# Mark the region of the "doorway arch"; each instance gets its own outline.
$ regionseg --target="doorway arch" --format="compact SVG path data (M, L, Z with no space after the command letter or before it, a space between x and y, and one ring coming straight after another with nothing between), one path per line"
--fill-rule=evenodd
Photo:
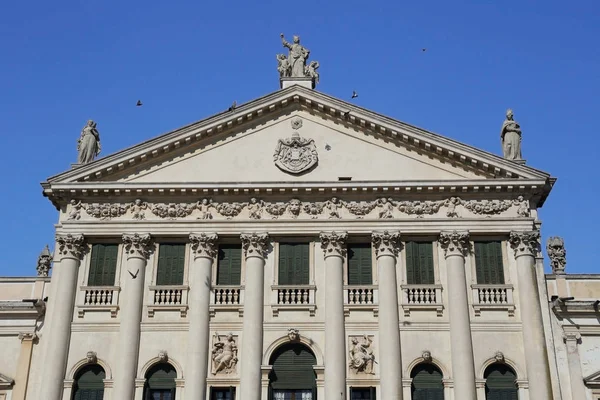
M419 363L411 371L412 384L411 385L411 394L412 400L444 400L444 389L442 380L443 378L442 371L434 365L430 363Z
M270 358L269 363L272 367L269 377L269 400L316 400L316 375L313 367L316 365L317 361L315 356L310 348L301 343L288 343L281 346L274 351Z
M518 388L516 382L516 372L509 366L502 363L494 363L487 367L484 373L484 379L486 379L485 390L486 400L518 400Z

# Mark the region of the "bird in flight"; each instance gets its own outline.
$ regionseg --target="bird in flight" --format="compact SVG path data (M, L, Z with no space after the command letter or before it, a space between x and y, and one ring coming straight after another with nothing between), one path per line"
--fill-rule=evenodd
M425 48L420 49L423 51L421 52L424 52L428 49Z
M141 101L142 100L138 100L136 104L137 107L139 107L143 105Z
M356 91L353 91L351 98L353 99L358 97L358 95Z
M139 273L139 268L134 275L131 271L128 270L128 272L134 280L135 279L136 279Z

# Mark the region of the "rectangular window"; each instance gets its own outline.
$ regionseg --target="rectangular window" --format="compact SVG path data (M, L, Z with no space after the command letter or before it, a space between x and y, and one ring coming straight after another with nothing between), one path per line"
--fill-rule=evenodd
M350 400L376 400L376 391L375 387L363 387L359 388L355 387L350 387Z
M477 284L505 284L504 275L501 242L497 241L488 241L486 242L475 242L475 254L476 272Z
M235 387L221 388L211 387L210 392L210 400L235 400L236 389Z
M434 284L435 282L433 256L433 247L431 242L416 242L412 241L405 244L406 258L406 262L407 284Z
M118 244L95 244L92 246L90 266L88 281L88 286L113 286L115 283L115 277L117 261L118 248Z
M309 285L309 243L279 243L279 285Z
M225 244L219 245L217 269L217 285L240 285L241 272L242 252L241 244Z
M348 244L348 285L372 285L372 248L370 243L366 244Z
M159 248L157 272L156 285L161 286L178 285L182 285L183 281L185 258L185 244L160 244Z

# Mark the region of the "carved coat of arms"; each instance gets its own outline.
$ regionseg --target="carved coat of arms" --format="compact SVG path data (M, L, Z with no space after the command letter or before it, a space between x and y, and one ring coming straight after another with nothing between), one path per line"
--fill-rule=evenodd
M295 131L290 138L283 139L279 139L274 154L274 162L282 171L294 174L299 174L308 170L315 166L318 161L318 156L314 139L302 138L297 131L302 125L302 120L298 118L292 120L292 126Z

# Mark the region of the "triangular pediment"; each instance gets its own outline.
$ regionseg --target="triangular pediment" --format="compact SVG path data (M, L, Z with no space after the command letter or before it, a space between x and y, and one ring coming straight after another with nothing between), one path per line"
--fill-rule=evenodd
M598 371L584 378L585 385L591 388L593 387L596 388L600 388L600 371Z
M7 389L13 386L14 382L15 381L11 378L1 373L0 374L0 389Z
M454 183L469 182L474 185L498 182L534 182L538 191L548 192L554 181L548 174L413 126L386 117L316 91L297 86L293 86L240 106L234 110L222 113L50 178L44 185L48 196L50 187L74 185L79 187L109 184L144 186L164 184L259 183L296 183L319 182L333 183L345 178L351 178L353 182L418 182L430 186L442 186L448 182ZM295 118L302 119L303 126L296 131L301 137L314 140L318 163L314 168L299 174L285 172L274 164L274 154L278 141L290 138L295 131L290 122Z

